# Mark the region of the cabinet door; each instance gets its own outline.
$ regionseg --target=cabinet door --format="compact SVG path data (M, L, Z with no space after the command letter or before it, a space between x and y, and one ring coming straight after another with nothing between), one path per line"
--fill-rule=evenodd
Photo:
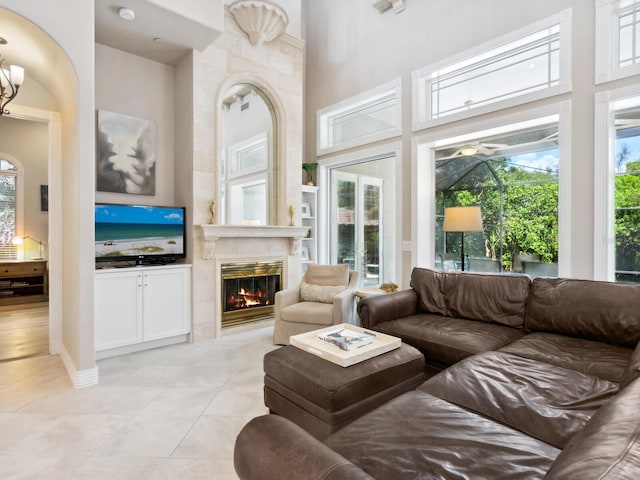
M190 329L190 295L189 268L169 268L144 271L144 307L143 311L144 341L154 340L189 333Z
M97 351L139 343L143 340L142 319L142 271L139 272L115 272L99 273L95 275L95 346Z

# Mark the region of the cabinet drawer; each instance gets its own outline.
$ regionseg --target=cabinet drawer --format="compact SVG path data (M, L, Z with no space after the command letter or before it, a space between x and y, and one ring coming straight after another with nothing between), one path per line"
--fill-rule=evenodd
M45 271L45 262L40 262L36 263L32 263L0 264L0 278L9 277L13 277L35 275L44 275Z

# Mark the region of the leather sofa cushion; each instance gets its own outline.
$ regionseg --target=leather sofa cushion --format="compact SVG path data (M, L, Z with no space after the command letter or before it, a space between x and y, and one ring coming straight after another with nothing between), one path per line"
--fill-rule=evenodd
M280 312L280 320L285 322L306 323L318 325L333 325L333 304L326 303L306 302L303 301L283 308Z
M513 342L524 335L524 331L501 325L424 313L384 322L374 325L377 331L399 337L407 343L416 347L424 353L428 362L432 361L444 365L451 365L473 354L496 349Z
M421 391L412 391L399 396L341 429L325 440L325 444L377 479L398 479L402 478L423 479L497 479L508 480L541 479L559 452L556 448L504 425Z
M264 374L314 404L327 411L334 412L341 410L361 400L393 386L407 379L424 374L424 357L414 348L408 345L403 345L399 348L346 368L340 366L290 345L268 353L264 358Z
M640 401L640 380L636 380L600 409L587 424L569 443L562 451L548 471L545 480L637 480L640 469Z
M425 382L418 390L428 393L493 419L559 448L563 448L586 423L602 404L617 393L619 384L567 369L501 352L486 352L466 359L448 368Z
M526 335L499 350L527 358L555 365L616 382L620 382L627 366L632 352L627 348L594 341L547 333L538 332Z
M464 318L496 323L518 328L523 328L528 294L531 281L527 275L506 275L471 273L461 273L439 272L422 268L414 268L411 277L411 286L418 294L420 307L423 312L436 313L447 316Z
M533 281L527 309L525 326L527 331L542 331L575 337L590 339L611 344L634 348L640 338L640 322L637 317L640 310L640 285L595 281L537 277Z
M625 369L623 377L620 383L620 389L624 388L637 378L640 377L640 341L636 346L636 347Z

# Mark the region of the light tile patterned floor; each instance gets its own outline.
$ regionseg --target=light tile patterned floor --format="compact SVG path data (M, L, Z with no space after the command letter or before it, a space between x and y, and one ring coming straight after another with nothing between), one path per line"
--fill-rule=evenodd
M268 326L225 335L218 339L192 344L182 344L98 361L100 382L97 386L79 390L73 388L58 356L41 356L0 364L0 476L3 480L24 479L170 479L189 480L206 479L237 480L233 467L232 453L236 435L249 419L267 412L263 402L263 355L272 349L272 327Z

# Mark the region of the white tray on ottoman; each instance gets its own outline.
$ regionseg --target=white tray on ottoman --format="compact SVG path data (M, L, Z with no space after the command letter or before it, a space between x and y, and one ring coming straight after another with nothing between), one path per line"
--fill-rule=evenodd
M290 344L305 351L327 360L343 367L347 367L390 351L400 347L402 339L367 329L344 323L292 336L290 338ZM368 344L352 350L343 350L338 346L323 340L318 336L341 329L348 330L353 332L366 334L374 336L372 342Z

